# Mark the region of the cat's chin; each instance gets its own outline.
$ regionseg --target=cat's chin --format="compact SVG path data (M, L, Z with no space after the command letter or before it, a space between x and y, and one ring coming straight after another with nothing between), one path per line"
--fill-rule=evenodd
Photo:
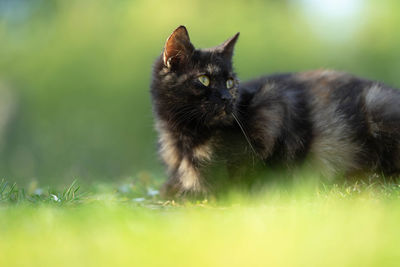
M209 125L212 126L225 126L232 125L234 121L234 119L231 111L229 113L225 110L223 109L210 120Z

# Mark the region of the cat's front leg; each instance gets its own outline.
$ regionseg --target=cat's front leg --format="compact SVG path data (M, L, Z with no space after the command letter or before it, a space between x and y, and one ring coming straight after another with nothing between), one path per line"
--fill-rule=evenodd
M161 191L161 195L164 197L205 197L209 192L205 180L202 174L202 168L206 168L211 159L211 144L206 144L198 145L189 150L184 152L178 149L179 146L174 146L167 143L162 143L160 152L163 160L167 166L169 177L167 181L164 185Z
M170 172L169 177L167 181L163 186L160 194L164 197L201 197L207 195L208 191L206 186L205 181L201 174L200 168L199 168L197 160L193 159L194 158L184 157L180 162L177 167Z

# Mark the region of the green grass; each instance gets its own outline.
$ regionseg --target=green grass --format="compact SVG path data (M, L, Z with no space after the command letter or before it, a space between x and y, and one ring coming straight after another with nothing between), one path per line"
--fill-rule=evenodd
M328 68L346 71L371 79L383 81L395 87L400 87L400 37L398 33L400 2L395 0L365 1L360 17L352 17L361 27L346 41L336 40L335 33L342 37L342 25L353 25L338 17L338 30L321 35L319 31L326 23L316 16L312 22L310 13L318 14L318 9L304 13L296 1L212 1L164 1L57 0L53 1L0 1L0 173L0 177L9 177L12 182L0 181L0 266L183 266L273 266L277 265L320 266L366 266L399 265L400 188L394 183L373 181L335 184L318 182L271 184L257 193L232 193L223 199L182 203L161 201L155 193L161 182L155 176L163 171L157 160L155 145L156 141L148 91L152 65L172 30L182 23L188 27L191 39L197 47L208 47L216 45L240 30L241 36L235 51L234 66L241 80L268 73ZM48 187L69 183L65 188ZM70 185L75 176L83 178ZM38 182L30 182L33 176Z
M100 184L81 190L76 182L62 190L44 190L36 185L24 190L3 181L0 187L0 266L278 266L396 266L400 259L398 248L400 237L398 227L400 219L400 188L396 183L382 182L362 182L338 184L298 184L290 186L271 186L256 194L232 194L221 200L189 202L160 201L149 184L142 181L131 181L120 185Z

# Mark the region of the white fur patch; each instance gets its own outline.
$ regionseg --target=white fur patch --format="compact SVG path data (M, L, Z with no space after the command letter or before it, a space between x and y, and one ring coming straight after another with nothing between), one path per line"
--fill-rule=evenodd
M193 155L196 160L203 161L211 161L212 149L210 142L206 143L196 147L195 147L193 151Z
M171 66L170 62L171 58L167 58L167 56L165 52L163 54L163 59L164 65L168 68L172 67Z
M365 96L365 103L367 107L372 108L378 104L380 104L385 103L387 99L386 98L391 96L389 94L385 94L383 89L377 84L373 84L368 90Z
M157 129L159 133L160 153L161 156L163 161L164 161L167 166L169 172L170 172L177 166L178 166L180 158L176 148L175 147L175 141L171 135L170 133L163 129L162 125L159 123L156 124L156 129Z
M190 163L190 161L186 158L184 158L181 162L178 171L180 175L180 179L183 189L188 190L196 190L200 189L201 185L200 184L200 178L198 173L195 169Z

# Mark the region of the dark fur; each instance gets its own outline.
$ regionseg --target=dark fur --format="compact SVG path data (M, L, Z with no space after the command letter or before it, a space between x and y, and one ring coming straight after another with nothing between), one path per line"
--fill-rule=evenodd
M211 190L212 179L207 172L212 164L219 161L233 169L241 161L246 162L249 157L256 155L256 159L268 166L277 161L289 165L310 158L326 175L345 174L366 170L394 174L400 170L400 92L378 82L361 79L345 73L323 70L300 73L291 73L267 76L243 83L239 85L232 68L231 58L237 35L220 46L205 50L195 50L189 41L186 29L180 26L168 40L164 52L155 63L151 91L157 128L160 138L160 154L168 168L169 178L163 189L164 196L177 196L188 193L205 193ZM202 86L196 79L201 74L207 74L213 83L208 87ZM236 78L235 86L230 90L226 89L225 82L229 77ZM236 115L242 127L235 120L232 113Z

